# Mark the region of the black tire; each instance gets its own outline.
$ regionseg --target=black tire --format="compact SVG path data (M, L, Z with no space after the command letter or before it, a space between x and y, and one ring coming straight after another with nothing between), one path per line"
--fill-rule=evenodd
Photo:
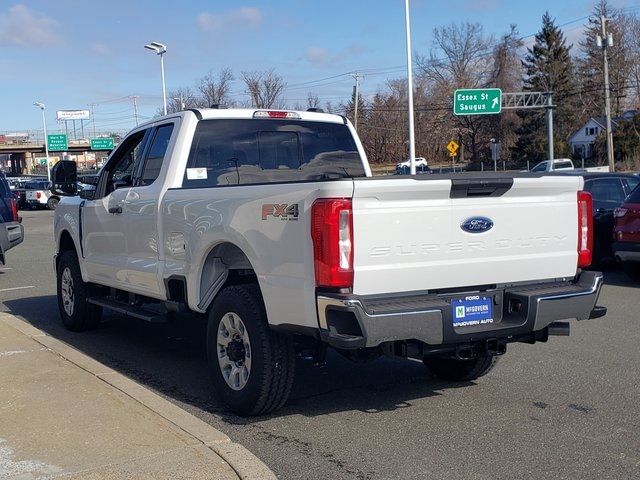
M64 325L68 330L75 331L82 331L90 329L96 326L100 321L102 313L102 307L91 304L86 301L88 294L88 286L82 279L77 257L76 251L65 251L61 256L58 262L57 269L57 294L59 311ZM63 293L65 287L67 292L66 297ZM72 302L68 302L70 294ZM69 295L69 281L71 289Z
M628 262L628 261L623 263L623 269L627 275L634 281L640 281L640 262Z
M242 416L262 415L281 408L287 401L292 388L295 372L295 355L292 337L272 331L269 327L262 298L257 285L236 285L224 288L217 296L209 310L207 332L207 353L209 366L215 389L221 398L231 410ZM223 376L223 363L231 359L231 341L227 344L229 348L219 350L218 341L219 330L223 317L228 319L230 314L236 323L239 316L243 328L238 331L246 330L248 337L244 340L236 338L235 360L249 352L251 364L244 386L237 385L235 390ZM232 364L242 368L249 363L246 356L237 362L228 362L227 367ZM243 348L247 340L250 348ZM238 347L243 354L238 355Z
M461 382L474 380L488 373L494 367L497 362L499 357L495 356L481 356L470 360L459 360L451 358L435 357L425 357L423 360L424 365L429 369L431 373L442 380Z
M51 210L55 210L59 202L59 199L56 197L50 197L47 202L47 206L46 204L47 209Z

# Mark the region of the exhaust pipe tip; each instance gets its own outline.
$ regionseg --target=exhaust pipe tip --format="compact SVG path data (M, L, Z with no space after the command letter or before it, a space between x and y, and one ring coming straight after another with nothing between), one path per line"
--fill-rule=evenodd
M570 336L570 326L569 322L552 322L548 327L548 335L561 336Z

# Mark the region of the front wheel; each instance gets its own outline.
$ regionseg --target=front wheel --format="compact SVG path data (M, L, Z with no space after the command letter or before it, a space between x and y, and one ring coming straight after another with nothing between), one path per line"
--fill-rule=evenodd
M209 310L207 333L207 352L209 367L216 391L231 410L240 415L246 416L266 414L283 406L287 401L293 382L295 370L295 354L291 337L274 332L269 329L265 310L260 292L256 285L237 285L227 287L220 292Z
M439 378L444 380L461 382L474 380L488 373L494 367L498 360L498 356L480 356L469 360L460 360L452 358L436 357L425 357L423 360L424 365L429 369L432 374Z
M55 210L59 202L59 199L56 197L50 197L48 200L46 205L49 210Z
M66 328L72 331L81 331L90 329L94 327L99 323L102 312L102 308L87 302L88 290L88 286L82 279L79 265L76 253L73 251L65 251L61 256L57 266L57 296L60 315Z

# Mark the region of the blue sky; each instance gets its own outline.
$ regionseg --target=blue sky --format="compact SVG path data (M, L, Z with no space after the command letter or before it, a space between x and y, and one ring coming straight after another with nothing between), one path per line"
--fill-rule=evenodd
M399 78L405 74L404 0L288 0L270 1L186 0L178 1L116 0L96 2L76 0L0 0L0 132L41 129L41 113L31 104L37 100L46 103L48 128L55 129L55 111L59 109L88 109L88 104L94 103L97 130L127 130L134 125L132 95L138 96L140 114L144 119L152 116L162 104L159 59L142 46L151 41L163 42L169 48L165 58L167 89L191 86L203 75L229 67L239 79L241 72L274 68L289 83L285 96L289 102L305 104L308 91L318 95L322 103L328 100L335 104L351 96L353 80L347 75L322 81L326 78L357 70L366 72L361 85L363 94L373 94L389 78ZM431 32L435 26L468 20L481 23L488 34L502 35L514 22L523 36L534 34L539 28L543 13L548 10L564 28L569 41L578 43L585 20L579 20L591 11L594 0L451 0L444 2L429 0L411 0L413 50L426 54L431 46ZM610 0L615 7L637 7L639 0ZM240 100L245 98L243 84L237 79L232 92Z

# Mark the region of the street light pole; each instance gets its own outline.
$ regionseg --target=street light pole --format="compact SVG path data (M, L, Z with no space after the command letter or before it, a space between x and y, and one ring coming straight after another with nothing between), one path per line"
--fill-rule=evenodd
M41 102L34 102L33 105L41 109L42 114L43 128L44 141L46 160L47 178L50 185L51 183L51 177L49 165L49 158L48 143L46 123L45 108L45 104Z
M409 144L410 166L410 175L416 175L415 154L414 121L413 89L412 70L411 38L410 27L409 0L405 0L406 42L407 64L408 99L409 131Z
M163 107L164 115L168 114L167 113L167 102L166 93L165 76L163 56L166 53L167 49L165 45L158 42L151 42L143 47L156 52L156 54L160 56L161 70L161 74L163 97Z
M606 28L606 19L604 15L600 15L602 36L601 38L599 34L596 38L597 46L602 47L603 51L603 68L604 78L605 100L606 134L607 154L609 169L613 173L615 170L611 121L610 91L609 80L608 57L608 48L613 46L613 37L611 33L607 33Z

